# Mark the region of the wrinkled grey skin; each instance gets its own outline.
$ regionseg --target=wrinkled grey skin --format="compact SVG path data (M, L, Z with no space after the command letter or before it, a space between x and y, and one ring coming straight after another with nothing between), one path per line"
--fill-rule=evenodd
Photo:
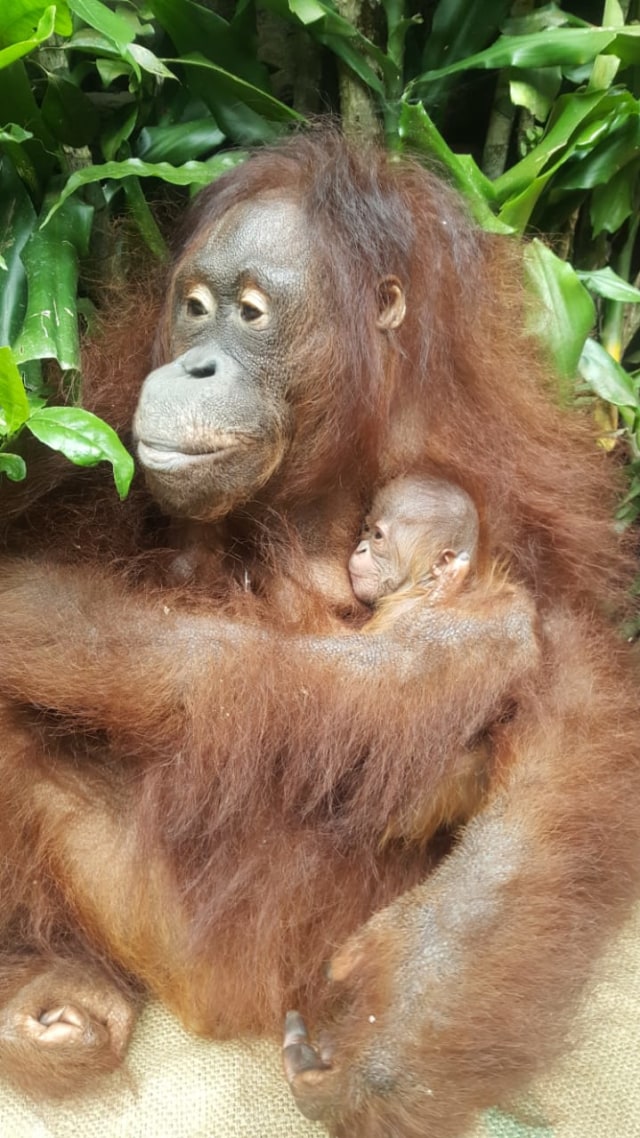
M173 302L172 361L152 372L144 382L134 422L138 456L152 494L168 514L211 521L223 516L262 487L282 461L291 433L291 417L286 395L292 381L282 343L290 343L309 277L310 253L308 234L302 212L292 203L266 199L247 210L240 206L230 211L209 233L204 244L177 272Z

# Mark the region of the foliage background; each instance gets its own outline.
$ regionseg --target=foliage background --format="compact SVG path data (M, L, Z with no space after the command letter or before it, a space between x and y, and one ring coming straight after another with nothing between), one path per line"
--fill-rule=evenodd
M1 0L0 25L0 477L28 478L19 440L25 431L83 466L110 460L119 492L126 494L134 465L112 430L80 408L79 335L92 320L95 267L113 288L125 280L130 244L120 218L127 216L154 259L167 254L155 207L191 193L243 158L243 148L268 141L311 116L328 112L342 117L346 130L381 139L392 152L409 151L440 165L462 191L479 223L492 231L528 236L527 266L541 333L557 367L560 398L590 401L599 426L602 444L625 459L630 487L620 506L619 525L628 525L640 515L640 133L640 0L571 0L558 4L524 0L128 0ZM68 405L48 405L48 361L55 361L64 378Z

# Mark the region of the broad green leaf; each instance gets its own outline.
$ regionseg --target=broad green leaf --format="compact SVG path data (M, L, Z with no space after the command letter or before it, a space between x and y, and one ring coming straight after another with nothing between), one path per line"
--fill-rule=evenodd
M640 303L640 290L634 287L613 271L609 266L600 270L586 271L578 271L577 276L591 291L603 297L626 303Z
M549 171L531 181L522 192L509 197L499 211L498 217L503 223L519 233L524 233L529 222L534 209L541 195L552 177L557 167L552 167Z
M595 188L590 198L590 215L594 238L605 232L615 233L634 212L637 207L636 202L640 171L640 159L625 166L607 182Z
M40 0L3 0L0 9L0 47L7 47L29 39L34 34L34 28L46 13L53 21L53 29L58 35L69 36L72 31L72 24L67 0L56 0L55 4Z
M4 473L12 482L23 481L26 476L27 470L26 465L23 458L18 455L7 452L0 452L0 472Z
M102 34L93 28L85 27L79 27L68 40L67 47L74 50L85 51L93 57L102 53L120 58L122 54L110 38Z
M121 78L131 76L133 72L132 63L123 58L106 58L96 60L96 68L104 87L108 88L112 83Z
M556 187L564 190L581 189L590 189L606 183L630 162L638 157L640 146L640 113L626 118L621 128L606 138L589 154L581 159L576 156L557 179Z
M422 62L424 69L432 69L474 54L492 39L512 5L510 0L486 0L481 5L470 3L466 0L440 0L433 16L431 32L427 39Z
M8 270L8 266L7 263L4 258L0 254L0 269L5 272L9 271Z
M176 79L174 73L170 71L162 61L147 48L141 45L132 42L127 49L127 55L132 57L135 62L145 71L160 78L172 79Z
M323 18L315 21L309 26L310 33L317 42L329 47L331 51L339 56L370 88L383 95L384 88L377 73L371 64L376 64L388 87L399 81L400 75L397 64L392 57L384 52L362 34L359 29L337 12L333 6L323 0L314 0L316 7L323 10ZM294 11L286 0L264 0L267 7L284 19L290 18ZM386 0L386 7L395 0Z
M20 126L14 123L10 123L0 130L0 143L4 143L11 142L19 144L35 137L30 131L25 130Z
M32 34L23 40L17 42L9 39L9 46L0 48L0 68L4 68L26 55L50 37L54 33L56 9L53 5L44 9L38 20L35 30L31 29ZM0 43L7 42L7 38L14 33L14 27L6 25L6 12L0 18Z
M114 115L104 131L101 140L102 153L106 161L116 160L121 144L129 139L136 125L138 116L138 105L131 108L125 108L123 112Z
M318 0L288 0L290 11L305 25L311 24L325 17L325 10Z
M228 138L243 145L266 142L277 138L282 131L281 124L302 119L269 94L269 76L267 70L257 59L250 40L236 21L231 25L216 13L188 0L150 0L150 5L159 23L167 32L180 54L178 58L164 59L165 63L189 66L188 85L192 93L197 94L211 111L218 125ZM293 20L285 1L281 0L287 18Z
M146 162L166 161L178 165L192 159L198 159L203 153L208 153L220 146L224 139L224 135L218 128L213 118L209 116L188 122L181 122L166 126L151 126L141 131L136 142L137 156Z
M620 60L614 55L600 55L594 62L589 82L590 89L606 89L610 87L620 66ZM602 21L604 26L622 28L626 20L618 0L605 0Z
M324 33L315 35L318 41L327 47L345 63L349 66L362 82L382 98L385 96L385 87L377 72L366 59L360 47L343 35L338 35Z
M129 178L123 180L123 186L131 214L137 226L140 233L148 247L159 260L165 260L168 255L167 246L142 191L139 180L135 178Z
M510 79L509 87L511 100L514 105L525 107L540 122L544 122L559 91L562 81L562 76L560 68L541 68L537 69L522 69L515 71Z
M10 347L0 347L0 433L10 436L16 433L22 426L29 416L30 410L23 383Z
M195 184L204 185L212 180L211 168L203 162L188 162L178 168L166 163L146 163L137 158L126 159L128 160L107 162L97 166L89 166L77 171L70 177L43 220L42 226L47 227L51 220L69 197L82 186L108 179L121 179L129 177L157 177L169 183L183 186Z
M269 81L267 69L258 61L252 44L236 32L221 15L190 0L150 0L150 6L161 27L165 29L181 57L196 53L264 91L268 90Z
M53 74L49 76L41 108L42 115L47 126L56 139L66 145L79 148L93 140L99 130L99 115L93 103L80 88L63 76Z
M236 98L256 112L273 121L280 122L304 122L304 117L266 92L208 60L203 56L196 53L168 61L186 66L198 68L213 75L220 90L228 98Z
M490 48L457 61L448 66L429 71L414 80L406 91L413 96L425 93L433 81L459 72L475 69L500 69L508 67L531 68L560 66L564 67L590 63L601 53L610 53L620 56L627 63L640 61L640 25L632 25L619 32L617 28L551 28L542 32L519 36L501 36Z
M532 331L539 335L542 343L547 347L561 377L566 380L574 379L585 340L594 323L595 315L594 303L570 264L562 260L536 238L525 249L525 265L528 282L539 303L534 314Z
M98 31L114 44L121 53L125 50L135 37L135 30L127 20L98 0L67 0L71 10L91 27Z
M503 22L501 30L505 35L518 36L535 32L539 32L549 28L565 26L583 27L587 28L592 26L586 21L574 15L570 12L564 11L554 3L549 3L522 16L514 16Z
M599 343L589 337L584 344L579 363L580 374L598 396L604 400L620 408L630 407L639 410L638 391L635 381L609 354Z
M210 181L213 181L228 171L234 169L245 161L249 155L248 151L239 149L232 151L226 151L216 154L206 161L206 165L210 172ZM196 192L199 187L196 187Z
M75 464L81 466L92 466L103 460L110 462L113 468L114 479L120 498L126 497L134 472L134 463L113 429L93 414L80 408L70 407L46 407L41 410L34 412L28 421L27 427L36 438L53 449L62 453Z
M403 102L399 122L399 134L405 149L416 151L438 161L447 169L458 188L463 193L476 220L487 230L504 233L512 231L496 218L489 205L493 195L493 186L470 157L457 155L447 145L422 105Z
M63 369L76 369L79 365L78 327L76 301L79 256L86 256L93 214L93 208L79 200L74 200L58 213L49 226L34 231L23 251L22 258L28 279L28 305L23 327L14 346L14 353L18 362L54 357Z
M17 175L12 163L5 155L0 164L0 252L6 261L7 271L0 280L0 344L7 345L13 343L22 325L27 302L27 286L25 270L21 258L21 252L37 225L37 217L30 197L22 181Z
M628 122L631 116L637 116L638 106L634 99L631 107L621 107L619 114L611 105L611 99L608 97L599 104L595 114L591 115L585 125L578 130L573 138L573 151L578 161L585 159L602 141L617 131Z
M563 150L568 147L575 133L584 122L599 106L607 96L602 92L582 92L571 95L562 96L556 101L553 118L549 123L542 140L530 153L493 183L496 199L502 202L526 189L531 181L539 175L551 159L560 157Z
M421 62L420 71L428 71L444 67L479 52L494 40L502 22L512 5L509 0L485 0L481 3L471 3L467 0L439 0L433 16L431 31L426 40ZM447 77L433 83L422 95L430 114L437 116L446 100L452 83L451 78ZM414 10L409 6L408 11Z

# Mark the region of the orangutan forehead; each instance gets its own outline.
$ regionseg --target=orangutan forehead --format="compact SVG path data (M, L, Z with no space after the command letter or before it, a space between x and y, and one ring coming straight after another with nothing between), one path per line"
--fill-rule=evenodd
M292 199L268 196L250 203L240 203L232 207L208 232L199 248L193 251L190 263L192 269L214 278L230 273L243 273L258 280L264 276L286 281L306 275L310 258L311 236L302 208Z

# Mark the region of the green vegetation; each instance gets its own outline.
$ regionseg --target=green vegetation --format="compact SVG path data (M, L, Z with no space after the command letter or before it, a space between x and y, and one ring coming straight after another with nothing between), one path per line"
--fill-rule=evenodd
M271 140L308 116L328 110L342 115L346 129L378 134L392 152L410 151L440 164L464 194L479 224L498 232L530 235L528 270L544 341L558 368L562 398L590 399L606 446L619 448L630 468L629 492L620 508L621 525L634 521L640 512L640 292L635 285L640 267L640 0L535 4L534 0L386 0L211 0L127 0L105 3L100 0L3 0L0 18L0 471L13 480L29 476L12 443L24 428L80 465L110 460L120 494L126 493L133 465L110 428L77 407L47 407L46 363L56 361L70 393L78 390L79 327L91 319L91 302L82 267L97 262L117 281L126 274L127 228L113 223L126 214L154 258L166 257L163 236L148 202L185 196L244 158L242 148Z

